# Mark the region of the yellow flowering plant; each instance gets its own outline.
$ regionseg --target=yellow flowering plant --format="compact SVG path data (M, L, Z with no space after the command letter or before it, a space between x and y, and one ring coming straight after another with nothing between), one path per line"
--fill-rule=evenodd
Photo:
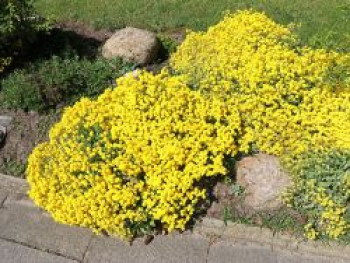
M191 32L172 57L170 63L175 73L186 75L189 85L209 99L213 97L219 98L239 111L242 121L242 135L238 142L240 152L260 151L279 156L298 156L313 151L322 152L350 150L350 84L349 80L350 66L350 55L321 49L313 49L299 45L299 39L292 33L292 28L277 24L264 14L250 11L242 11L232 15L228 15L218 24L212 27L206 32ZM305 175L304 168L296 169L294 161L288 165L294 177L295 185L287 194L286 203L296 209L305 207L308 213L310 222L304 227L309 238L315 238L322 234L336 239L348 231L349 221L345 217L350 186L344 178L344 169L340 175L328 169L337 170L337 166L321 171L336 163L327 163L327 159L320 157L321 163L307 168L308 176L313 173L317 177L312 179ZM342 200L334 201L340 195Z
M240 128L240 118L237 111L219 100L208 101L198 92L194 92L187 87L182 77L170 77L167 71L155 76L146 72L141 73L136 80L132 74L118 80L116 90L109 89L95 101L83 99L71 108L66 109L61 121L53 127L50 133L50 141L37 147L29 158L28 179L31 186L30 195L38 205L46 209L59 222L89 227L98 232L102 231L125 237L137 235L141 230L137 227L160 225L169 231L176 229L183 230L195 212L197 205L206 198L206 189L200 186L201 179L226 173L223 161L225 155L236 155L238 148L236 143Z
M336 77L335 69L350 69L349 55L320 49L316 50L298 45L298 40L290 28L277 24L264 14L250 11L242 11L232 15L228 15L218 24L210 28L205 32L191 32L172 57L170 63L174 71L178 74L185 74L188 78L189 84L200 91L207 97L219 97L239 110L242 117L244 133L240 139L241 151L249 151L253 147L265 152L278 155L290 152L301 153L311 148L318 147L329 147L350 148L349 138L350 128L348 124L350 120L350 94L349 83L344 81L332 86L328 85L330 76Z
M280 156L296 156L311 151L350 150L350 90L346 75L350 55L300 46L291 28L277 24L264 14L248 11L242 11L232 15L227 15L222 21L205 32L191 32L170 59L170 70L163 70L158 76L142 71L136 78L131 74L117 80L117 88L107 90L95 100L83 99L72 107L66 109L61 121L51 129L49 141L38 146L28 160L28 180L31 187L29 195L39 206L49 211L58 222L88 227L98 232L103 231L113 235L131 237L160 226L169 231L176 229L184 230L202 201L206 199L206 189L202 182L206 178L226 174L225 159L235 157L239 153L259 151ZM311 239L321 232L335 238L347 232L347 223L344 218L344 200L338 203L329 191L316 181L315 186L301 187L297 184L290 192L286 202L293 207L312 204L322 210L322 214L316 214L305 227ZM350 186L347 179L339 185L348 195ZM300 181L308 185L313 183L306 178ZM295 202L297 194L303 201ZM319 228L313 228L316 221Z

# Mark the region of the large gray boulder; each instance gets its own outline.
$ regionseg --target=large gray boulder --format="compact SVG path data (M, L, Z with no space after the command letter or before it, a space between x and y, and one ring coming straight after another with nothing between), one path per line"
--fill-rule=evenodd
M280 208L282 205L280 198L281 193L288 187L291 186L292 182L289 176L283 170L278 158L274 156L265 154L259 154L252 157L247 157L238 162L236 168L237 183L245 188L245 204L254 210L258 211L261 210L271 210Z
M160 48L160 44L155 34L148 31L130 27L126 27L126 28L119 30L109 39L106 42L102 48L102 53L103 57L110 59L116 57L120 57L127 61L136 63L142 65L148 64L154 61L158 54Z

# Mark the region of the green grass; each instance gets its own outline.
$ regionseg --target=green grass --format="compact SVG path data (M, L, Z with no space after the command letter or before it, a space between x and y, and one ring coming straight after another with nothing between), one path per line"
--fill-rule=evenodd
M196 30L203 30L219 21L224 10L233 10L252 8L260 11L264 11L280 23L287 24L292 22L301 24L300 33L303 42L313 45L325 47L349 49L350 43L350 0L233 0L119 0L35 0L37 9L44 15L56 20L75 20L87 23L96 28L113 29L121 28L128 25L148 29L159 32L184 27Z

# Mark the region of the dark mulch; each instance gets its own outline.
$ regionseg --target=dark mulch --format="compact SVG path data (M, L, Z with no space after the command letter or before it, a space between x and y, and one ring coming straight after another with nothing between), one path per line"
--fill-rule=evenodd
M84 38L91 39L93 39L100 42L104 42L105 41L113 35L113 32L105 30L96 30L87 25L83 23L71 21L67 21L63 22L60 22L55 25L56 28L66 32L73 32L78 35Z

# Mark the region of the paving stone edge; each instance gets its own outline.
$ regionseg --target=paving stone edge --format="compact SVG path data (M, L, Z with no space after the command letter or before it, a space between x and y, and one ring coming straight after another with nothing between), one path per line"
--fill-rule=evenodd
M224 240L226 242L230 242L233 244L254 244L266 246L271 246L271 250L286 250L297 253L313 255L343 259L350 262L350 245L345 246L335 242L309 241L286 234L274 233L269 229L228 222L226 225L222 220L220 220L213 218L204 218L201 222L196 225L193 230L194 232L210 238L216 238L216 241Z
M287 250L302 254L308 254L327 257L331 257L343 259L350 261L350 246L344 246L334 242L325 243L320 241L308 241L285 234L274 233L269 229L227 222L229 223L225 224L224 221L212 218L204 218L193 228L193 232L218 241L232 242L234 244L248 244L246 243L269 246L274 250ZM27 193L29 187L26 180L3 174L0 173L0 188L6 189L7 191L15 193Z
M0 173L0 188L2 188L11 193L27 193L28 189L29 191L29 186L26 180L21 178L19 178L12 176L7 175Z

